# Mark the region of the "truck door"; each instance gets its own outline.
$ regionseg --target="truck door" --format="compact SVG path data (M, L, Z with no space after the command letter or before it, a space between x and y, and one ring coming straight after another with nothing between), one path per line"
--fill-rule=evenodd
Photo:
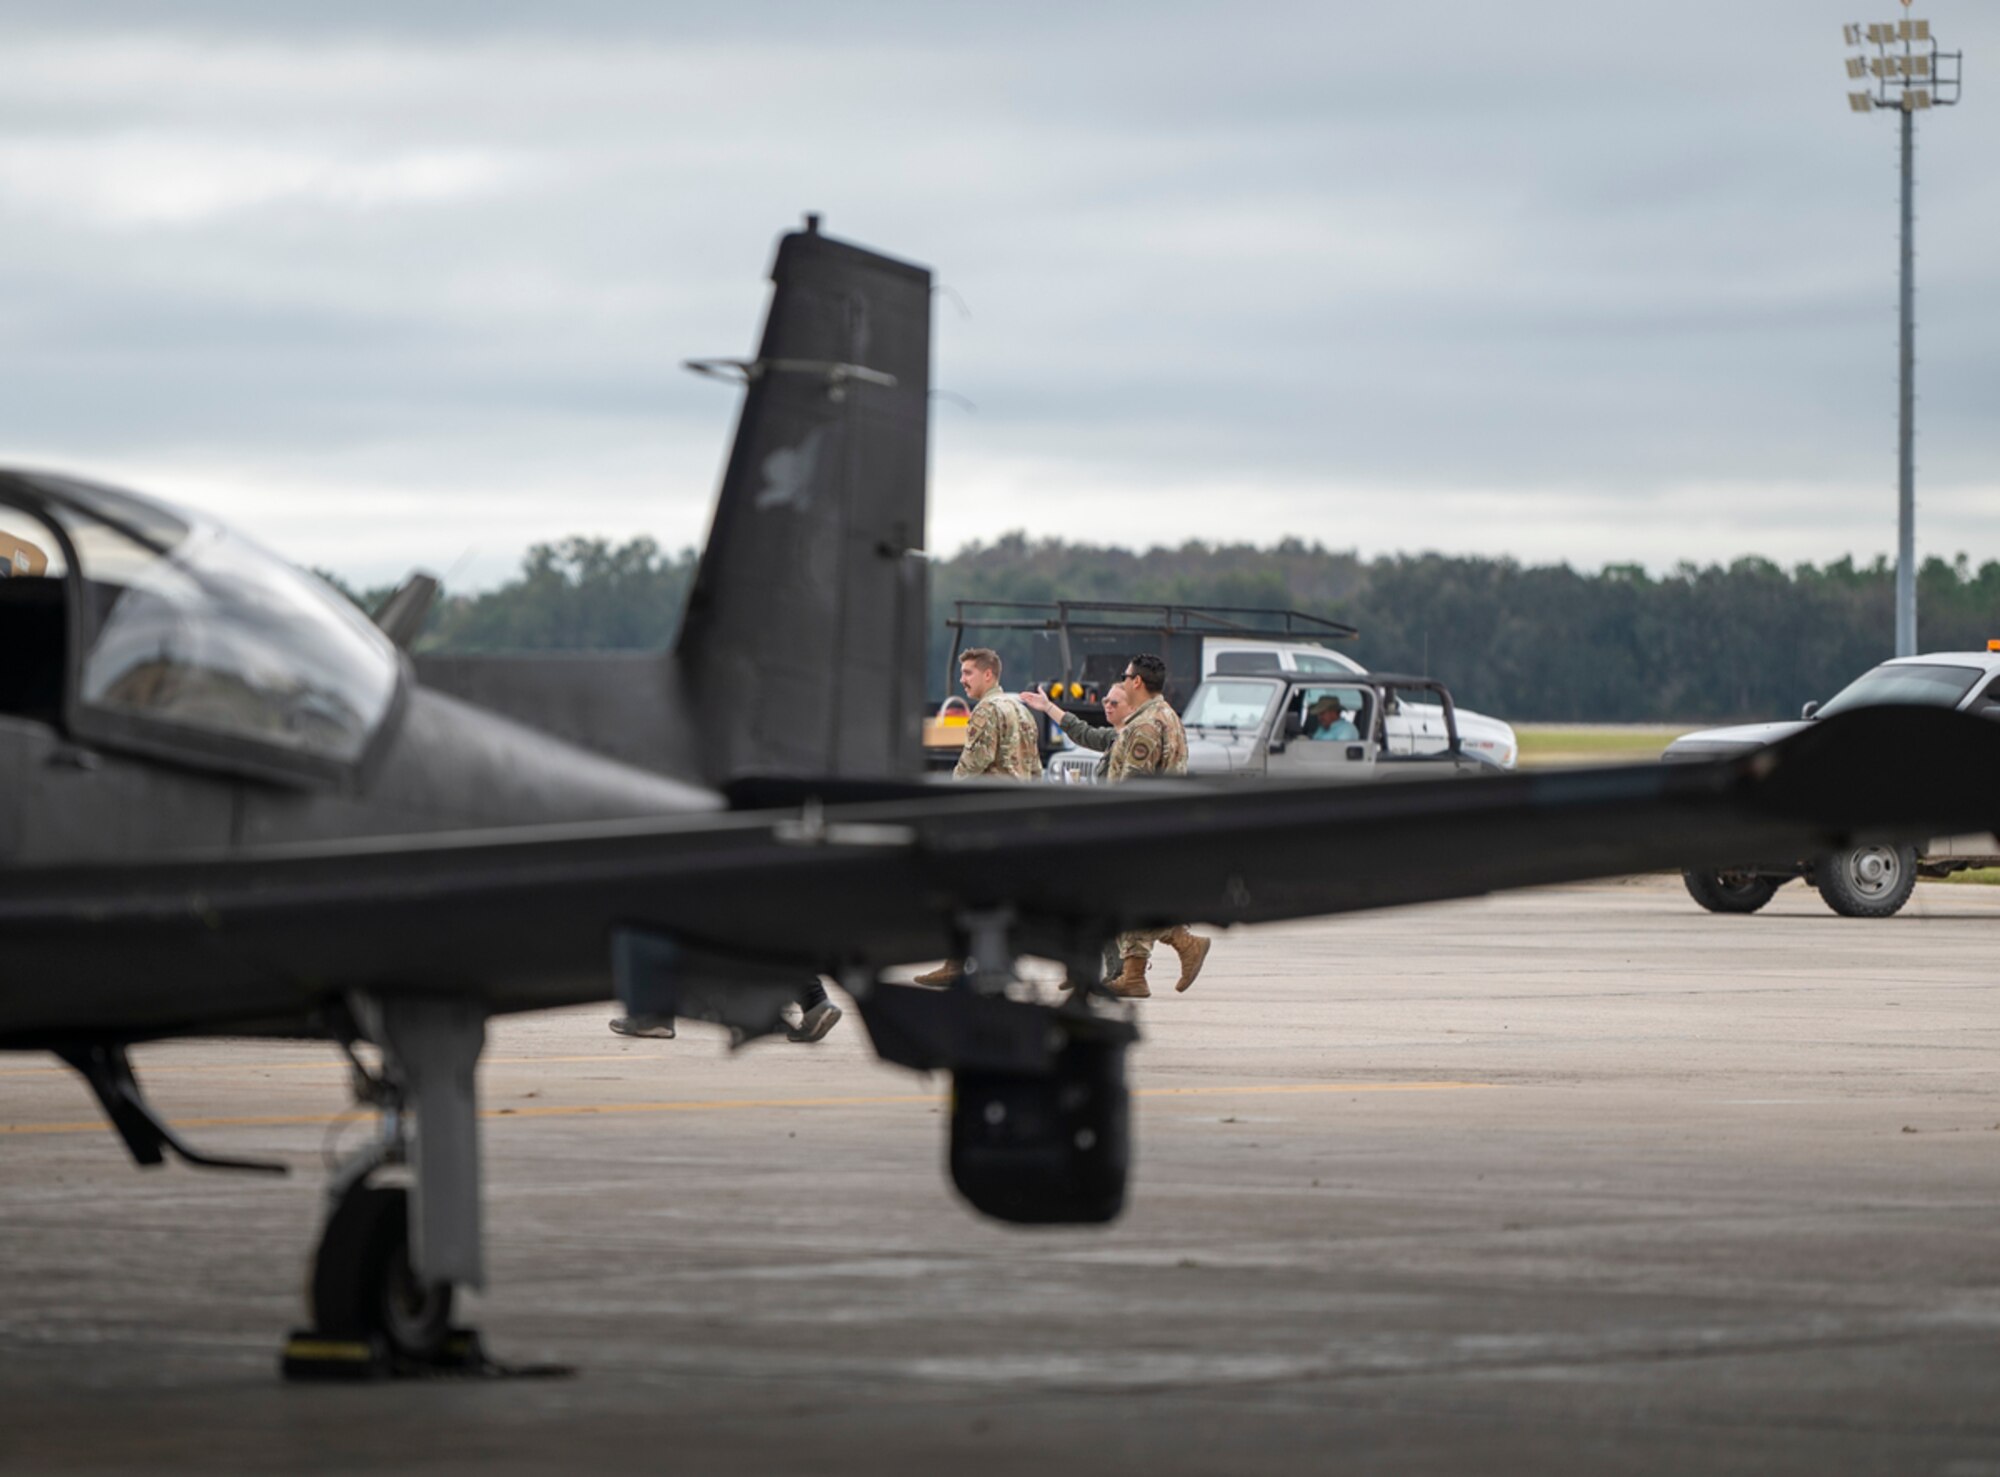
M1391 754L1410 756L1441 755L1449 750L1449 734L1441 705L1400 693L1391 693L1384 719L1385 744Z
M1361 685L1318 683L1295 683L1289 690L1271 745L1267 771L1272 778L1365 779L1372 777L1378 749L1371 737L1377 701L1372 690Z

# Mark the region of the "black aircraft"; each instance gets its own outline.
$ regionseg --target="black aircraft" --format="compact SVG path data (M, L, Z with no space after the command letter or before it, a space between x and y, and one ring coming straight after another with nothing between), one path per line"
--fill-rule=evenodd
M815 974L839 980L886 1060L955 1074L950 1171L976 1209L1011 1221L1104 1221L1121 1209L1128 1153L1124 1054L1136 1030L1086 987L1060 1008L1009 998L1016 958L1032 953L1093 982L1113 930L1193 919L1228 925L1475 894L1497 888L1985 828L2000 820L2000 730L1948 712L1856 712L1741 760L1377 787L951 787L919 781L930 283L926 270L826 238L811 221L779 244L765 334L754 359L702 365L746 382L745 405L676 649L664 655L414 663L404 652L436 587L418 576L368 622L325 586L201 515L65 475L0 471L0 775L0 1048L52 1052L82 1075L136 1160L262 1169L198 1154L151 1111L128 1063L131 1044L184 1033L317 1036L343 1049L381 1132L334 1174L312 1284L313 1333L294 1354L411 1369L464 1357L449 1323L453 1288L484 1284L474 1068L491 1014L620 997L629 1013L698 1016L763 1034ZM959 985L936 991L886 980L887 968L945 955L974 961Z

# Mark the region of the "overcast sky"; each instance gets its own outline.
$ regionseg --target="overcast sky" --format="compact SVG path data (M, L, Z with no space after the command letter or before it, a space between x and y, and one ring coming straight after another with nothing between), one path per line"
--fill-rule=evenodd
M811 208L832 233L930 265L954 291L936 313L937 385L933 424L932 546L944 551L1011 530L1133 544L1300 537L1367 553L1436 549L1577 562L1873 557L1894 547L1896 121L1848 111L1840 23L1921 14L1968 57L1965 104L1921 117L1919 132L1919 551L2000 559L2000 5L1701 0L1416 0L1394 5L688 4L53 4L0 0L0 460L89 473L218 511L293 558L377 581L423 564L473 586L508 576L528 542L579 533L700 541L737 401L678 362L753 347L774 238Z

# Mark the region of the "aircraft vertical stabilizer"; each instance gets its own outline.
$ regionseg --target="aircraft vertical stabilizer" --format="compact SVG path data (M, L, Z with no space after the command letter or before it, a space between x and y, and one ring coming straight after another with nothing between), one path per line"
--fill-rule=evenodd
M713 522L674 653L682 696L691 707L704 777L716 784L748 773L871 777L917 774L928 584L924 561L931 282L929 271L823 236L812 216L804 229L781 239L772 273L774 290L757 359L733 367L748 383Z

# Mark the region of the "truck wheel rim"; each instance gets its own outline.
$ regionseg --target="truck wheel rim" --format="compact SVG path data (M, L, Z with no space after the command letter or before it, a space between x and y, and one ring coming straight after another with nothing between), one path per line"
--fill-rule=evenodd
M1853 854L1848 863L1849 879L1856 890L1871 896L1881 896L1893 890L1898 880L1899 867L1897 858L1893 852L1883 848L1869 848Z

